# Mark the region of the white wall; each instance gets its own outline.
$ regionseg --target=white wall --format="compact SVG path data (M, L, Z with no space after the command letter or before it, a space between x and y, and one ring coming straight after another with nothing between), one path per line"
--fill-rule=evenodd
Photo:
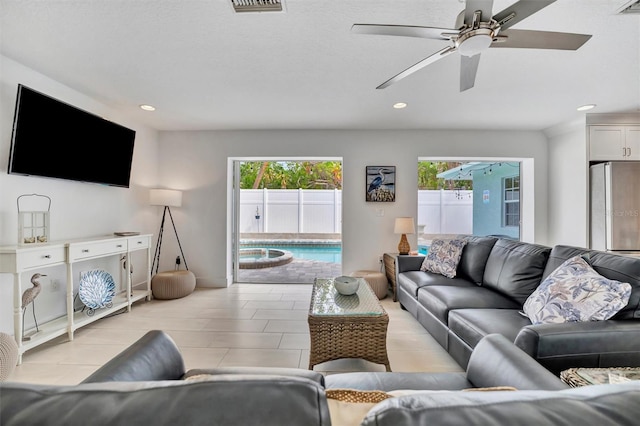
M548 148L543 132L527 131L329 131L237 131L157 132L130 120L120 108L106 105L0 55L0 245L13 245L17 238L17 196L27 193L41 193L51 197L51 239L60 240L110 234L117 230L134 230L156 234L162 208L148 206L148 187L163 187L185 190L183 206L172 211L189 266L197 274L199 286L226 286L231 281L231 218L228 211L228 159L236 157L323 157L342 158L344 167L343 212L343 269L345 273L358 269L378 269L378 257L384 252L397 250L398 236L393 233L394 217L415 216L417 203L417 162L419 157L529 158L535 170L535 189L531 197L535 202L534 234L528 240L548 245L547 226ZM16 92L18 82L137 130L131 188L127 189L51 179L6 175ZM365 169L367 165L396 165L397 194L394 203L368 203L364 201ZM12 275L0 273L0 331L12 334ZM161 270L172 268L178 248L169 227L164 239ZM63 277L65 268L57 268L52 274ZM416 235L411 235L409 243L416 247ZM64 308L59 302L52 302L51 308ZM381 208L384 216L377 215Z
M550 245L563 244L584 247L588 247L587 235L588 217L588 196L587 192L588 172L586 134L586 120L582 119L555 127L545 131L549 141L549 170L548 215L549 219L548 240Z
M110 235L115 231L127 231L132 230L148 233L157 233L158 219L157 208L148 206L148 187L156 185L158 178L157 132L130 120L116 108L102 104L6 57L0 56L0 245L15 245L17 241L18 214L16 204L17 197L22 194L38 193L49 196L52 200L50 215L51 235L52 241L104 235ZM135 130L136 136L130 188L119 188L69 181L12 175L7 175L7 168L17 87L19 83L23 84L85 110L119 123ZM13 334L13 280L11 274L0 274L0 331ZM44 292L39 297L38 311L42 308L42 316L38 315L39 321L65 312L65 305L55 297L51 297L51 306L46 306L48 297ZM49 280L56 279L64 280L64 268L57 268L52 271L47 271ZM55 161L48 157L37 161Z
M343 161L343 271L347 273L359 269L378 269L378 257L383 253L397 251L398 236L392 233L394 218L400 216L415 216L417 203L417 163L419 157L506 157L530 158L535 168L535 190L531 196L535 201L534 237L530 240L543 244L547 244L547 140L541 131L332 131L322 130L312 131L284 130L280 131L233 131L161 132L160 139L161 186L185 190L183 207L174 211L181 242L191 270L196 274L199 286L227 286L231 280L231 219L227 206L230 195L228 191L228 157L266 157L340 157ZM396 201L392 203L368 203L364 201L365 169L367 165L396 166ZM163 243L163 266L170 267L177 252L173 239L165 236ZM416 235L410 238L411 246L416 247ZM384 215L378 216L377 209L383 209Z

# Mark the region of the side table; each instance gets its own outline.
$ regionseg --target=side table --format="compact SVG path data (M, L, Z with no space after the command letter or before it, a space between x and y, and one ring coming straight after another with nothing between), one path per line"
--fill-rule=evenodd
M397 301L396 280L396 260L399 253L384 253L383 257L384 271L392 291L393 297L393 301L395 302Z

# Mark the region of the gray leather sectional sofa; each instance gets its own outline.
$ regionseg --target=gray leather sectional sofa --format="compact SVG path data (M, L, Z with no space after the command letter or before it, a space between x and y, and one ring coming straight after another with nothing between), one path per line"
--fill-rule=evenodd
M150 332L76 386L49 386L6 382L0 384L0 425L191 425L330 426L333 415L327 397L327 389L374 390L411 390L416 392L390 398L370 407L361 424L367 426L438 425L611 425L635 425L640 417L640 382L612 385L596 385L572 389L501 335L489 335L479 342L469 361L466 373L344 373L325 376L314 371L280 368L222 368L185 370L185 364L177 347L168 334L158 330ZM468 392L469 388L484 388L497 386L514 386L518 391Z
M562 245L551 247L492 237L463 236L467 241L456 270L456 276L452 278L420 270L425 256L399 256L396 272L398 300L454 358L462 367L466 366L472 352L480 340L488 334L501 334L555 374L567 368L580 367L640 366L640 258ZM604 277L631 284L632 290L628 304L611 319L604 321L576 322L532 325L528 317L522 314L524 302L546 277L566 260L577 255L587 255L594 270Z

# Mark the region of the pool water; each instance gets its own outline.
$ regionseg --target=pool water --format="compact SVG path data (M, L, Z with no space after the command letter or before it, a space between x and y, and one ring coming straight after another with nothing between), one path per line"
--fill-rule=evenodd
M264 248L271 248L288 251L292 253L294 259L300 259L311 260L341 264L341 246L314 246L292 245L274 245L272 246L264 246Z

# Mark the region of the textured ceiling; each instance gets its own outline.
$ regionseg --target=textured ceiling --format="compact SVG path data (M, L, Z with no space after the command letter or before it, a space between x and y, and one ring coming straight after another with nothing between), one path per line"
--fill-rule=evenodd
M161 130L256 129L543 129L580 118L577 105L597 103L596 113L640 111L640 15L619 16L615 13L627 0L559 0L512 28L593 34L592 38L578 51L514 49L490 49L482 55L474 89L459 93L459 56L452 55L381 91L375 86L448 44L444 41L352 34L350 28L353 23L397 24L451 27L465 3L458 0L285 0L285 13L234 13L230 0L0 0L0 53ZM494 0L494 14L515 2ZM158 109L152 113L140 111L138 104L154 104ZM394 110L391 105L401 100L409 105L405 110Z

